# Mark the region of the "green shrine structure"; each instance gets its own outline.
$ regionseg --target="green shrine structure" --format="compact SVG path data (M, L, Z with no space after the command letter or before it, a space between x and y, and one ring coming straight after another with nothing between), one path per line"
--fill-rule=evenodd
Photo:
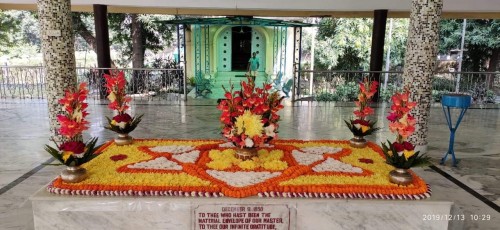
M302 27L314 26L308 23L241 16L233 16L231 17L203 18L191 18L165 21L165 23L177 25L178 43L178 59L186 74L187 78L194 78L195 86L187 96L219 99L223 97L224 87L228 89L232 83L237 89L241 80L246 80L245 75L248 71L248 62L255 51L259 60L259 66L256 78L256 84L260 85L265 82L271 83L287 97L293 89L293 81L300 82L299 69L302 35Z

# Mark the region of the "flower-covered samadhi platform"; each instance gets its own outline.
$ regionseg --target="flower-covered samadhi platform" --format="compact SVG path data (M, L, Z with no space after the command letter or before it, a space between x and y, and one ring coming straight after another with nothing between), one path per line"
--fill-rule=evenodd
M242 161L233 156L236 149L232 144L217 140L135 140L132 145L118 146L111 142L104 145L99 156L82 166L88 170L89 175L87 179L81 182L72 184L63 182L59 176L48 187L49 192L58 194L81 195L122 196L191 196L214 197L226 196L239 198L252 196L271 197L357 198L378 199L422 199L430 196L430 187L419 177L412 172L413 183L408 186L399 186L389 182L388 173L395 168L387 164L379 146L373 143L368 143L368 147L361 149L351 148L348 141L339 141L321 140L317 141L277 140L258 150L259 156L247 161Z

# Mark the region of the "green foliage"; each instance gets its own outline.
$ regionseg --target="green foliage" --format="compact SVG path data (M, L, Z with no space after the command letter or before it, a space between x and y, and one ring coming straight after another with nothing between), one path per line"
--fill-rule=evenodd
M419 151L415 152L412 156L407 159L406 158L403 154L399 156L395 148L391 142L387 140L387 146L385 143L381 143L382 145L383 152L386 158L386 163L393 166L397 168L408 169L412 167L423 167L429 165L430 165L430 157L429 157L424 154L420 155Z
M321 92L315 97L316 101L352 101L356 100L359 92L359 87L356 82L347 82L347 83L340 85L336 87L334 92L333 93L327 92Z
M491 59L490 58L494 49L500 49L500 19L475 19L473 20L467 20L465 39L465 45L464 49L466 49L462 66L462 71L484 71L485 67L484 63ZM440 34L439 53L446 54L451 50L460 48L463 20L459 19L445 19L440 22ZM490 65L498 66L498 63L490 63Z
M337 87L335 92L340 102L341 101L352 101L356 99L359 93L359 86L355 83L357 82L349 82L343 85L340 85Z
M369 66L373 20L364 18L352 19L341 18L341 19L324 18L320 21L316 39L317 39L315 62L318 67L314 69L331 70L368 70ZM409 19L393 19L393 28L392 35L388 34L389 30L387 28L386 42L391 35L391 62L392 70L403 65L408 31ZM310 46L310 41L306 39L306 48ZM387 41L385 48L387 50L389 46Z
M327 92L320 92L319 94L315 96L315 100L318 101L337 101L337 98L335 94Z
M369 57L371 42L372 19L361 18L359 19L339 19L325 18L320 21L318 30L315 61L317 64L319 69L333 69L352 70L367 69L369 65Z
M455 80L448 78L438 76L434 76L432 79L432 88L433 90L442 91L453 91L455 86Z
M175 27L161 22L163 20L167 20L172 19L172 16L166 15L141 15L137 15L140 23L144 48L152 52L155 52L172 45L173 35ZM131 18L132 14L108 14L109 24L110 29L111 41L113 48L119 51L121 55L117 61L118 64L125 66L130 62L133 53L132 46L132 20Z
M19 20L14 17L8 12L2 11L0 9L0 44L2 44L0 47L0 54L3 54L8 52L8 48L14 45L15 35L19 30L19 28L20 20Z

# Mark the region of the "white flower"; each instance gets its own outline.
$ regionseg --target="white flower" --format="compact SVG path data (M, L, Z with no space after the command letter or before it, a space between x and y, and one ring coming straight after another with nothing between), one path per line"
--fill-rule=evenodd
M400 158L403 154L403 151L399 151L401 152L397 152L398 156L400 156Z
M297 150L293 150L292 153L292 155L297 162L298 163L302 165L308 165L314 163L318 161L323 160L323 155L307 153L302 152Z
M220 149L221 148L231 148L236 146L231 142L225 142L227 143L219 144Z
M275 135L276 135L274 131L275 131L275 126L272 124L264 128L265 132L266 135L270 137L275 137Z
M172 158L183 163L195 163L196 161L199 157L200 152L199 150L195 150L190 152L178 154L173 156Z
M301 148L302 151L306 153L314 154L318 154L321 155L326 153L333 154L342 151L342 148L327 146L317 146L315 147L307 147Z
M248 147L253 147L254 145L254 144L253 140L247 137L245 140L245 146Z
M354 127L358 129L362 128L361 127L361 124L357 123L359 124L354 124Z
M160 157L155 159L147 161L142 162L138 162L134 164L126 166L129 168L142 169L152 169L173 170L182 170L182 166L179 165L175 162L171 161L164 157Z
M192 146L182 145L170 145L168 146L158 146L150 148L149 149L154 152L160 152L158 153L166 152L174 154L179 154L181 153L190 151L196 149Z
M83 158L85 154L85 150L84 152L77 154L73 153L72 155L76 158Z
M123 129L126 127L127 123L128 122L120 122L115 125L119 126L122 130Z
M318 172L337 172L356 173L362 173L363 170L361 168L352 166L352 165L336 160L332 158L328 158L328 159L321 163L313 167L313 171Z

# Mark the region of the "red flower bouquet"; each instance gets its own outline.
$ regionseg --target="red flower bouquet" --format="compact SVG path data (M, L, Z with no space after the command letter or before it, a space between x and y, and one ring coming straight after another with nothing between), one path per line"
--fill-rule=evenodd
M371 121L367 119L368 116L373 114L374 110L369 105L371 99L377 91L378 81L370 81L366 78L359 84L360 90L358 97L358 101L355 102L357 109L353 112L356 118L357 119L351 119L348 121L344 120L347 126L354 136L363 137L371 134L380 129L374 127L376 121Z
M387 118L390 121L389 128L392 133L396 133L397 137L395 142L387 141L387 145L382 142L382 148L388 164L392 165L397 168L407 169L411 167L426 165L429 161L429 158L414 151L415 147L414 145L407 141L407 139L415 130L416 119L409 112L418 104L414 102L409 101L409 91L407 88L403 93L397 92L393 95L391 99L393 103L391 107L391 111Z
M262 88L257 88L252 78L248 76L247 82L241 81L241 90L232 92L234 88L232 85L229 91L224 88L225 92L225 100L221 101L217 108L222 111L220 118L223 128L222 132L224 137L239 147L246 148L258 147L274 138L277 138L278 121L280 117L277 112L284 107L281 103L282 97L279 96L278 92L270 92L271 84L264 84Z
M80 140L82 132L88 129L88 122L85 118L89 114L85 111L88 105L85 101L88 93L85 83L81 83L77 90L66 90L64 98L60 99L59 102L63 106L65 113L57 116L57 119L60 125L59 134L63 136L63 141L60 145L56 143L57 149L46 144L45 149L49 153L62 164L69 166L78 166L89 161L95 156L94 151L99 148L95 146L98 138L92 138L86 143Z
M118 72L114 71L110 75L104 74L106 81L106 85L108 96L109 101L108 108L109 108L118 112L118 114L111 119L107 117L108 122L109 126L105 127L105 128L113 131L120 134L127 134L133 131L137 126L140 122L143 115L134 118L125 112L129 107L128 103L132 100L130 97L126 95L126 90L125 88L127 83L123 71Z

